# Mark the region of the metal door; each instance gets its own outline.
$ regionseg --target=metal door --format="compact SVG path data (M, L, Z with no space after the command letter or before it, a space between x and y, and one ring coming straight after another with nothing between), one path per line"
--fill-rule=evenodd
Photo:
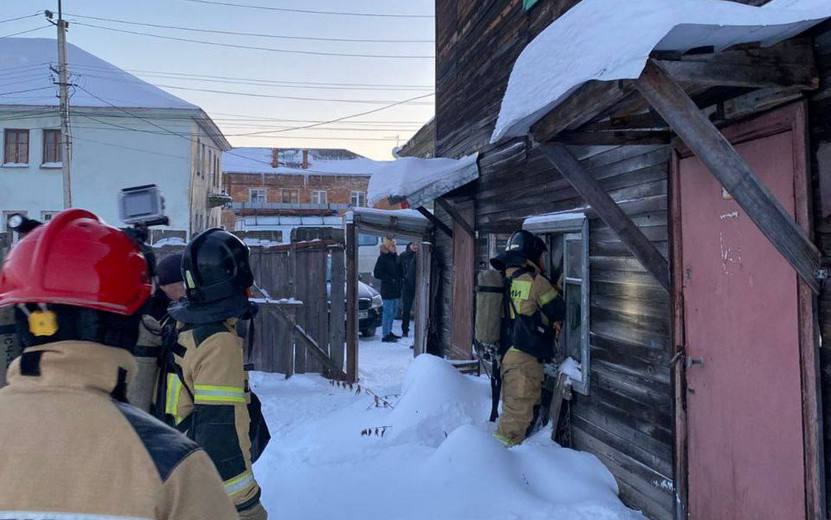
M689 510L692 519L805 519L805 485L800 361L799 284L795 272L695 156L677 162L676 179L680 205L682 253L681 266L684 320L687 355L687 427ZM784 131L735 145L759 177L791 214L795 212L795 149L793 131Z

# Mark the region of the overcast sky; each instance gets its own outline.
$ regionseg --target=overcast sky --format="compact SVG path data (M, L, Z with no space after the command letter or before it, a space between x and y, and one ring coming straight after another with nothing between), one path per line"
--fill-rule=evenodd
M377 109L400 101L432 93L434 82L434 13L433 0L207 0L216 2L290 9L385 15L428 15L424 17L359 16L303 13L245 8L184 0L63 0L64 15L71 23L67 41L141 77L208 111L234 146L319 147L347 148L375 159L389 159L398 137L401 144L434 115L433 96L332 125L259 137L232 135L265 130L281 130L320 121L327 121ZM377 40L396 40L384 42L340 42L229 35L149 27L85 18L79 16L116 19L138 23L298 37ZM57 0L0 0L0 20L57 8ZM149 34L254 47L327 53L372 55L385 57L360 57L300 54L224 47L150 37ZM0 36L46 25L42 17L0 24ZM259 95L326 99L307 101L190 90L186 89L239 92ZM55 29L50 26L20 37L54 37ZM82 25L87 24L146 34L142 36ZM183 74L215 76L201 79L183 77ZM397 58L388 56L412 56L416 58ZM420 40L411 43L397 40Z

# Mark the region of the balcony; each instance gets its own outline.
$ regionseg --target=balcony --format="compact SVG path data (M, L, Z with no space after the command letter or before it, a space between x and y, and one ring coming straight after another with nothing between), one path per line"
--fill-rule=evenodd
M209 192L207 198L208 208L212 208L226 205L232 201L231 197L227 193L221 192Z

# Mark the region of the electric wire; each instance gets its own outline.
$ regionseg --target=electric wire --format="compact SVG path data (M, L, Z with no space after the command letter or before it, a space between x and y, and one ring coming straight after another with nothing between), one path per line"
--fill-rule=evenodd
M252 9L305 14L346 16L367 17L392 18L412 18L433 19L434 15L406 14L373 13L359 12L335 11L329 11L289 8L284 8L269 6L265 6L246 4L240 4L229 2L210 0L183 0L190 2L195 3Z
M141 32L75 21L74 25L139 36L206 45L239 49L265 51L270 52L305 55L335 57L349 57L364 58L387 59L434 59L433 55L391 55L356 53L348 53L302 50L286 49L245 45L202 40L163 35L145 32Z
M121 19L91 16L67 13L67 15L82 19L119 23L128 25L157 28L169 29L193 32L240 36L245 36L278 39L333 42L352 43L433 43L435 40L382 39L348 38L320 37L306 36L296 36L267 33L259 33L190 27L138 22Z

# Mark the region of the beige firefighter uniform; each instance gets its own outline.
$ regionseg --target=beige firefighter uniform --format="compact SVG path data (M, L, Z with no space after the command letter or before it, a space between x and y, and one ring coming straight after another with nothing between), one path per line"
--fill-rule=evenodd
M224 482L225 490L243 517L259 506L260 489L252 472L248 404L250 397L243 358L243 341L234 333L235 319L223 322L197 326L181 331L174 355L180 374L169 374L167 384L166 413L173 415L179 428L203 447L212 458Z
M136 373L127 391L127 397L129 402L138 408L149 413L154 400L159 368L158 362L162 341L162 324L151 315L146 314L141 317L138 340L134 352L137 368Z
M106 519L159 520L236 520L237 514L224 493L221 480L206 453L183 435L135 408L114 398L121 397L129 374L136 368L131 354L125 350L90 342L62 341L29 348L12 365L8 372L9 385L0 391L0 444L3 453L0 465L0 518L29 519L71 518L81 520Z
M503 408L494 437L509 446L521 443L525 438L534 416L534 408L539 405L544 377L544 368L542 360L551 357L553 353L553 322L563 320L564 304L558 291L533 263L527 261L523 268L526 272L512 279L510 293L512 302L511 313L513 319L514 310L530 322L532 317L539 316L539 322L534 325L545 329L546 334L539 337L532 337L527 334L514 334L515 344L506 352L501 365ZM519 268L513 267L506 270L506 276L511 278Z

